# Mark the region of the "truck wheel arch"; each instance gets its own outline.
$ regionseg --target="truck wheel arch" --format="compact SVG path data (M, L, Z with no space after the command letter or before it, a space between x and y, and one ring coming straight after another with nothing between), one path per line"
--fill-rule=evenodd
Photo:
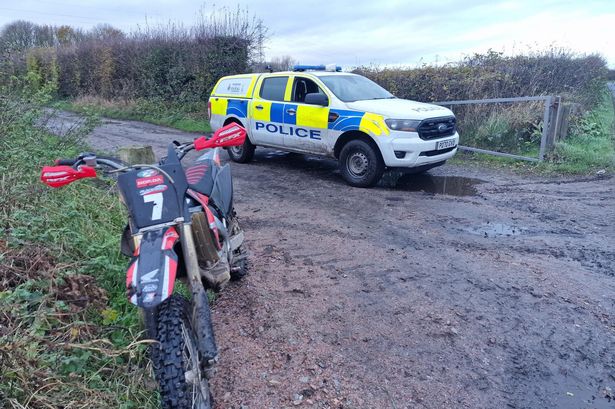
M225 126L231 123L236 123L242 126L243 127L245 127L245 125L238 119L234 117L229 117L224 121L223 126Z
M246 129L247 135L251 143L253 143L253 141L250 135L250 133L248 127L241 122L242 121L235 117L233 117L231 116L224 121L223 126L225 126L232 123L236 123L240 125Z
M350 141L358 139L366 142L372 146L382 159L382 154L376 142L367 134L361 131L357 130L354 130L345 132L339 136L335 144L334 149L334 157L339 160L340 153L345 144Z

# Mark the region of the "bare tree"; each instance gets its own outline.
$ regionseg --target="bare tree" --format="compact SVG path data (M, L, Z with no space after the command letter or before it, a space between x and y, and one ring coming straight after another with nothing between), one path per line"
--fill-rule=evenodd
M89 31L88 36L91 39L100 41L111 40L119 40L125 38L126 35L120 30L108 24L98 24Z
M34 46L35 44L35 34L36 24L26 21L19 20L8 24L1 29L0 34L0 49L10 53L23 51Z
M51 47L56 45L56 41L55 30L53 26L47 25L35 25L33 31L33 45L37 47Z
M286 55L287 56L273 57L268 64L273 71L284 71L291 70L294 65L298 62L290 56Z

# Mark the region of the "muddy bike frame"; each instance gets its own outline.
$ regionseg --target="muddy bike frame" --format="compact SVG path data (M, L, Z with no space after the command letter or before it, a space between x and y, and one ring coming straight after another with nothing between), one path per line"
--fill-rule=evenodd
M169 144L167 158L158 165L149 164L126 166L119 161L106 158L97 158L95 154L85 152L76 159L55 161L57 166L44 166L40 180L52 187L60 187L82 178L96 177L95 167L105 165L113 169L110 173L119 173L118 186L124 203L128 210L134 246L134 252L127 271L127 295L131 302L143 310L148 336L156 339L156 312L159 305L171 296L178 267L178 260L174 248L175 240L180 239L185 270L192 295L192 327L196 334L197 347L207 366L214 365L218 356L207 295L201 277L191 220L191 207L187 199L189 186L181 161L189 151L236 146L245 143L246 130L234 123L218 130L211 139L199 138L188 144Z

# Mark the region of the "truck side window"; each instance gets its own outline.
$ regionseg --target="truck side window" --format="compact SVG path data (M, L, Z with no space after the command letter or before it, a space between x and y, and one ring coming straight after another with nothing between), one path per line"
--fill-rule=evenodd
M293 84L292 101L302 103L305 101L305 96L309 93L318 93L325 94L318 86L315 82L310 79L301 77L296 77Z
M288 81L288 77L275 77L265 78L263 81L260 92L260 97L267 100L276 101L284 101L284 97L286 88L286 85Z

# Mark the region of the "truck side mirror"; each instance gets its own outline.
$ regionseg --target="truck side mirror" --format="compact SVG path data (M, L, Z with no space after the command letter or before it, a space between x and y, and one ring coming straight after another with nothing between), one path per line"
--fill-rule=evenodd
M307 104L324 106L328 106L329 102L328 98L325 94L319 93L309 93L305 95L305 97L304 102Z

